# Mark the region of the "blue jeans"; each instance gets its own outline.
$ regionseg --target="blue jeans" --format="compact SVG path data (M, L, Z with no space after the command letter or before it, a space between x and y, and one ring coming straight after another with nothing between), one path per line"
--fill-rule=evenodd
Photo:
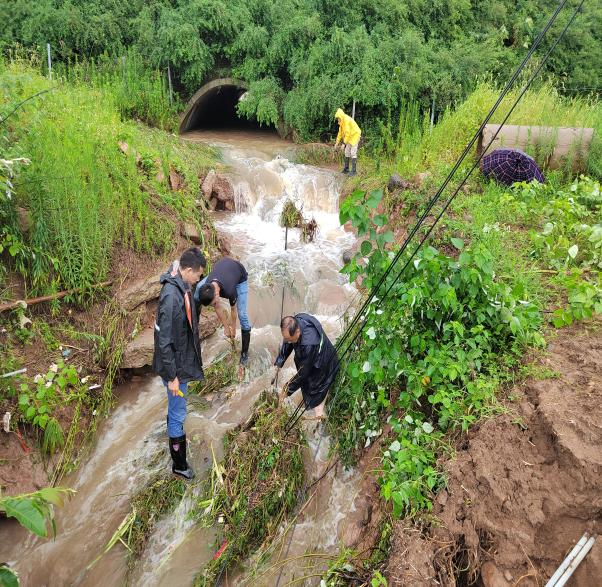
M237 296L237 309L241 330L251 330L251 325L249 320L247 311L248 303L248 281L244 281L236 286Z
M241 283L236 286L237 298L237 311L240 324L242 330L251 330L251 324L248 317L248 280ZM206 283L207 277L205 277L196 285L194 296L195 301L198 308L199 300L199 296L200 288Z
M187 408L187 383L180 383L179 389L184 394L183 397L179 395L174 396L168 388L168 384L164 379L163 381L167 391L168 407L168 415L167 426L168 436L171 438L178 438L184 435L184 422L186 418Z

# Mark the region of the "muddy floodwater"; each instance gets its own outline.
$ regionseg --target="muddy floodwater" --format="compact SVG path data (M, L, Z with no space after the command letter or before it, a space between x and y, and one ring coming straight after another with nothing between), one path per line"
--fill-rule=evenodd
M357 292L339 272L343 251L353 245L354 237L338 225L338 203L341 179L337 173L291 162L295 146L271 134L235 132L195 132L185 135L186 140L210 142L221 148L236 195L236 213L220 212L214 218L217 229L227 239L232 252L248 268L250 289L249 312L253 326L249 369L244 382L210 398L208 406L198 411L190 404L186 427L191 462L199 478L206 474L211 464L211 447L220 458L224 433L246 419L257 396L270 386L273 360L280 342L279 324L284 284L284 315L305 311L318 317L333 340L342 328L340 317L354 300ZM77 472L62 483L78 492L63 508L57 510L57 539L39 540L11 521L3 522L0 559L11 563L19 571L22 586L124 586L127 568L125 548L119 543L91 569L86 568L102 551L130 509L130 499L155 473L169 469L165 424L166 402L164 389L158 377L137 378L116 390L117 405L110 418L100 426L95 447ZM357 480L354 473L334 470L320 484L314 500L302 515L293 534L285 536L286 549L281 549L248 580L244 569L234 570L224 581L229 584L276 585L280 574L280 586L315 572L307 570L306 562L281 563L286 550L289 559L301 560L306 553L335 553L346 517L352 513ZM188 515L199 488L195 486L184 498L174 513L156 526L143 555L129 576L129 585L187 587L215 551L220 528L198 528ZM308 218L314 217L320 229L314 243L302 243L297 229L288 231L288 249L284 249L285 234L278 221L285 199L292 199ZM317 476L327 465L329 440L316 437L308 426L308 478ZM228 348L221 328L202 345L203 360L206 365ZM294 583L312 585L320 583L315 577ZM290 358L285 376L294 373ZM254 566L253 558L243 566Z

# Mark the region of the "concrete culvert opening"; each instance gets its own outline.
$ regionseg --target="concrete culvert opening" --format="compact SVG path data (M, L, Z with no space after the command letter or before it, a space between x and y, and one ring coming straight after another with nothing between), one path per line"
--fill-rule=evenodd
M196 130L267 130L261 127L257 121L239 117L236 109L239 102L247 90L246 82L232 78L221 78L212 81L201 87L189 101L181 119L180 128L180 134Z

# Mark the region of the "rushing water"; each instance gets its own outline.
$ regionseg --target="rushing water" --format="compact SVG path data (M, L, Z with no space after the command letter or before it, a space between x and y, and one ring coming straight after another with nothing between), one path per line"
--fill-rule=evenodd
M192 133L187 137L220 145L235 188L237 213L216 213L215 221L218 231L228 237L232 252L248 267L250 285L249 315L253 324L249 371L245 382L213 397L208 408L197 412L191 405L186 425L191 463L200 477L210 468L212 447L219 459L224 433L246 419L258 394L269 386L273 360L280 342L279 327L283 283L287 285L283 313L309 312L317 316L330 336L336 337L341 327L338 318L354 298L355 291L338 272L342 264L342 252L353 244L353 236L340 229L338 221L338 197L341 180L332 172L290 162L292 145L272 137L236 133L204 135ZM55 540L38 540L11 522L3 524L0 558L15 564L24 586L123 586L126 573L125 550L119 543L91 569L86 568L100 553L130 509L130 497L155 473L169 467L165 431L165 391L158 378L142 378L118 389L119 405L99 430L97 443L85 465L64 483L78 492L57 514L57 536ZM282 565L278 560L286 555L298 559L310 552L335 552L341 523L352 509L356 480L353 473L336 475L334 470L323 480L292 534L283 529L284 548L275 554L250 583L242 572L227 581L232 584L275 585L281 569L283 586L292 578L308 574L307 561ZM158 523L141 559L130 576L130 584L143 586L168 585L172 587L187 586L214 552L217 530L197 528L187 515L199 488L192 487L173 514ZM289 230L286 251L284 230L277 224L285 199L294 200L307 218L315 217L320 230L314 243L302 243L297 230ZM320 442L309 433L308 476L317 476L326 468L328 440ZM221 329L202 346L205 364L227 348Z

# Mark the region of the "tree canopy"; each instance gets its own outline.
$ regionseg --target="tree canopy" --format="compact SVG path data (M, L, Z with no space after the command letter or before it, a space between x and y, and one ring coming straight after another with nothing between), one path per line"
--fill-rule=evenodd
M438 110L464 97L480 77L502 75L504 80L520 60L556 5L549 0L294 0L133 0L126 2L115 0L15 0L0 4L0 18L5 25L0 34L0 42L7 46L18 44L33 48L50 42L56 59L90 58L104 53L119 54L127 49L139 52L151 67L165 67L169 61L178 86L185 96L190 95L205 81L225 72L250 82L248 97L240 106L240 113L270 125L283 120L305 139L332 128L332 115L338 106L349 107L355 99L364 121L369 123L395 109L405 100L414 99L427 108L434 99ZM549 61L546 71L564 87L573 91L600 89L602 74L602 5L589 1ZM576 4L573 0L564 9L539 55L550 45Z

